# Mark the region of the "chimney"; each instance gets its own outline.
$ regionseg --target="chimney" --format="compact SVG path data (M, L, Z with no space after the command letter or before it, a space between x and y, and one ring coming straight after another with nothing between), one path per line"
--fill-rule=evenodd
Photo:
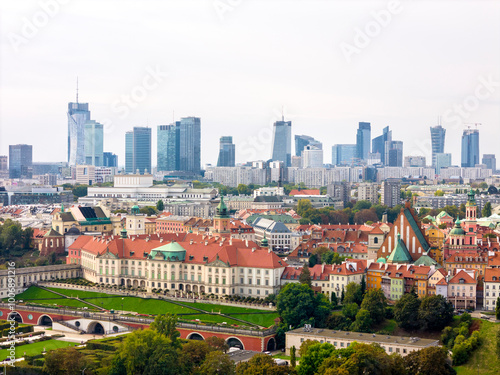
M245 242L245 246L248 247L248 239L246 239Z
M191 238L190 243L191 246L193 244L193 240Z
M254 246L252 249L252 253L255 252L256 248Z
M268 249L268 253L271 253L271 249L269 247Z
M208 241L206 239L205 241L205 246L209 245L208 244Z

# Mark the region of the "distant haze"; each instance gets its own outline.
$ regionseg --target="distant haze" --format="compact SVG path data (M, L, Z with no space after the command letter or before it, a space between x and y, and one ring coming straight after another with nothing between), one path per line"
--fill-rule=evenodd
M286 120L292 120L292 134L307 134L323 142L324 162L331 162L331 145L338 143L355 143L358 121L372 122L372 137L380 135L383 127L389 125L393 131L393 139L404 141L404 155L424 155L431 164L429 127L437 124L438 115L447 130L445 152L453 152L453 164L459 164L462 123L480 123L480 153L498 153L500 129L500 1L326 1L218 0L188 1L37 0L33 1L2 1L0 5L1 50L0 59L0 155L8 155L8 144L32 143L34 161L67 161L67 102L75 100L76 77L79 77L79 101L89 103L92 119L105 124L104 150L118 153L120 166L124 164L125 132L135 126L151 126L153 130L153 165L156 165L156 124L167 124L186 116L200 117L202 129L202 163L216 164L219 136L231 135L236 145L236 163L252 158L269 159L271 154L270 124L281 118L282 107Z

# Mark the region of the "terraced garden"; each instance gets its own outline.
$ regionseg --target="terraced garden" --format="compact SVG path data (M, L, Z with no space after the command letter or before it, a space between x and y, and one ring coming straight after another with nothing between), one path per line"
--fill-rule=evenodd
M53 340L41 341L36 343L23 345L21 346L16 346L16 358L23 357L25 352L28 355L36 355L41 354L44 349L47 351L54 349L67 347L70 346L75 346L75 342L70 342L57 340L51 339ZM0 361L5 360L9 354L7 350L1 350L0 355Z

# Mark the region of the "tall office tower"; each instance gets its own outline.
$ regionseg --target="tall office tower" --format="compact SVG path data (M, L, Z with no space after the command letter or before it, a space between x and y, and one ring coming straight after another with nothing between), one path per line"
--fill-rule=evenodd
M273 126L272 155L272 161L280 161L284 162L285 167L291 167L291 121L285 122L283 118L282 121L276 121Z
M405 157L404 158L404 166L405 168L410 167L425 167L426 165L426 160L425 156L407 156Z
M302 168L319 168L323 167L323 150L311 145L307 145L302 152Z
M439 153L437 154L436 155L436 163L435 168L436 170L436 174L440 175L441 168L447 168L451 166L452 164L452 154L450 153Z
M90 120L85 123L85 129L84 133L85 137L85 164L90 165L99 166L103 166L103 125L93 120Z
M494 154L484 154L482 160L482 164L485 164L487 168L487 169L491 169L494 173L496 170L496 158Z
M440 125L436 125L438 126L430 127L431 136L432 150L432 166L436 167L436 154L440 153L444 153L445 139L446 129L445 129Z
M480 163L479 142L479 129L466 129L463 133L462 139L461 162L461 167L474 167Z
M385 166L391 166L402 167L403 163L403 141L387 141L385 145Z
M181 118L179 125L180 129L179 138L179 170L184 171L192 172L196 174L200 174L201 164L201 122L200 118L194 117Z
M73 166L77 164L85 164L85 123L90 120L90 112L88 109L88 103L78 103L78 92L76 103L69 102L67 115L68 119L68 161L70 166Z
M332 146L332 165L351 165L356 157L357 153L357 145L353 144L339 144Z
M8 157L5 155L0 155L0 175L3 172L7 172L8 168Z
M357 131L356 141L357 151L357 158L362 160L366 160L370 152L371 138L371 124L368 122L359 122L359 127Z
M32 145L20 144L16 145L9 145L9 178L13 179L18 178L24 178L28 179L32 178Z
M180 158L179 160L180 138L180 122L176 122L175 124L167 125L158 125L157 130L157 171L174 171L179 170L179 166Z
M147 127L134 127L132 131L126 132L126 162L125 169L126 173L137 173L143 174L152 172L151 165L151 128Z
M103 152L103 166L106 167L113 167L117 168L118 166L118 157L116 154L109 152Z
M295 135L295 156L301 156L302 152L305 148L305 147L309 145L314 146L318 149L322 149L322 143L316 140L312 137L305 135Z
M351 197L351 187L349 183L345 181L341 181L343 182L335 182L332 184L327 185L327 193L330 197L341 200L344 204L350 201Z
M392 131L390 131L388 126L383 129L383 133L382 135L377 137L372 140L372 153L379 153L381 158L381 163L385 165L386 164L385 157L385 143L388 141L392 141Z
M381 193L381 204L389 207L393 207L401 203L401 181L393 179L388 179L382 182Z
M233 142L232 136L222 136L220 139L220 146L218 159L217 164L218 167L235 167L235 146Z

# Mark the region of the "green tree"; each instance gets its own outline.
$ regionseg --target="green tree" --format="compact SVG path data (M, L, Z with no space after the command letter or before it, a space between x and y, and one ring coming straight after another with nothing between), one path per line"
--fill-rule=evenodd
M248 187L248 186L244 184L240 184L237 186L237 190L238 194L243 195L248 195L252 193Z
M431 331L440 331L452 321L454 308L452 304L446 300L442 295L431 295L423 298L418 311L419 311L418 316L424 329Z
M366 290L366 285L365 276L363 273L360 285L361 287L361 292L363 296L365 296Z
M238 364L236 368L236 375L278 375L295 374L294 369L288 366L278 366L272 357L265 354L255 354L249 361Z
M292 346L290 350L290 361L291 367L295 368L296 366L296 350L295 346ZM497 343L497 346L500 347L500 345ZM500 335L500 331L499 330L499 335L496 336L499 336ZM497 338L497 342L498 342L498 337Z
M303 266L302 271L299 277L299 282L303 284L308 285L310 288L312 285L311 276L309 268L306 263L306 265Z
M373 323L370 312L363 308L358 311L358 312L355 317L355 320L351 326L351 330L357 332L370 332L371 327Z
M376 210L368 209L364 209L359 211L354 214L353 220L355 224L361 224L359 225L369 222L374 222L378 221L378 217L375 211Z
M73 197L74 195L75 200L77 200L77 198L86 196L87 195L88 185L75 185L72 189Z
M394 319L398 322L400 327L406 330L414 330L420 328L419 311L421 301L413 289L411 292L403 295L396 303L394 307Z
M166 313L168 314L163 314L157 315L153 321L150 326L151 329L168 338L174 346L179 346L181 345L177 342L177 338L180 337L180 333L176 328L176 326L178 319L177 315Z
M500 320L500 297L497 297L496 303L495 314L497 320Z
M191 374L196 373L208 354L213 350L205 341L197 340L191 340L182 346L182 350L180 352L180 356L179 360L182 368L186 374Z
M212 337L208 337L205 341L212 349L213 350L221 351L221 352L225 353L228 351L229 347L224 339L216 336L210 336Z
M335 292L332 292L331 295L331 301L332 307L334 307L338 306L338 300L337 296Z
M305 213L309 210L313 209L312 205L310 200L306 199L300 199L298 202L297 209L296 211L299 216L305 217Z
M164 204L163 200L159 200L156 205L156 210L160 212L162 212L164 209Z
M404 365L408 374L429 375L455 375L456 371L451 367L447 361L447 352L442 348L437 346L433 346L409 353L404 359Z
M370 209L372 205L371 202L364 200L359 200L361 201L357 201L352 210L359 211L367 209Z
M486 202L486 203L483 208L481 212L482 213L482 217L488 217L492 215L492 206L490 202Z
M336 349L332 344L326 343L316 343L318 342L308 345L307 349L304 354L301 346L301 356L299 365L297 368L297 373L300 375L314 375L322 364L325 359L332 356L336 353Z
M436 191L435 191L434 195L437 196L444 196L444 192L442 190L438 190Z
M152 206L147 206L140 208L139 212L148 216L152 216L157 214L157 212L156 207Z
M346 304L351 303L355 303L359 305L362 303L363 297L362 291L361 289L361 285L354 282L351 282L347 284L344 298L343 303Z
M73 347L70 347L62 349L54 350L50 351L45 355L43 369L44 372L52 375L65 375L80 374L82 370L86 367L86 362L82 354Z
M355 303L347 303L343 305L342 312L345 317L353 321L354 321L359 310L359 306Z
M223 353L219 351L213 351L208 354L204 362L200 367L200 373L206 375L218 375L222 374L227 375L236 375L234 362L230 359L228 355Z
M469 357L469 353L468 353L466 345L463 343L458 343L460 344L455 344L452 351L452 355L453 365L456 366L466 363Z
M278 295L276 307L279 314L283 320L286 326L300 327L307 323L314 324L315 327L320 327L324 325L331 309L331 306L324 295L320 293L316 295L310 287L304 284L298 283L290 283L285 285Z
M386 297L381 289L370 289L364 296L363 301L361 304L361 309L364 309L369 312L371 318L375 324L381 323L385 317Z

